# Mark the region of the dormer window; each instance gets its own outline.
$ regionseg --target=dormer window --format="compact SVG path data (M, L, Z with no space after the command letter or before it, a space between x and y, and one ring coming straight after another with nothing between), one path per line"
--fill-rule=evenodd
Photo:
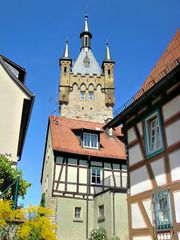
M98 136L97 134L87 133L83 133L83 147L88 148L98 149Z

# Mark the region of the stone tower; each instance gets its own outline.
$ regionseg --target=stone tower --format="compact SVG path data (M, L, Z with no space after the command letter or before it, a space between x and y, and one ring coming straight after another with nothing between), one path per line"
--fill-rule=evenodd
M60 89L59 87L60 97L59 101L60 105L60 115L64 117L75 119L79 118L83 120L99 122L104 122L108 119L112 119L112 111L114 104L114 62L111 58L108 44L106 44L106 55L101 68L95 58L91 49L91 43L92 35L89 30L88 25L88 16L85 16L85 22L83 31L80 35L81 43L81 47L79 55L73 66L72 64L72 60L69 55L68 43L66 40L65 50L62 58L60 58Z

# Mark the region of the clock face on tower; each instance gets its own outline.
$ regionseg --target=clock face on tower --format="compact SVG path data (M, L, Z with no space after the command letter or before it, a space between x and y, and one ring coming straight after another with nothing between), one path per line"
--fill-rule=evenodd
M85 67L89 67L90 64L90 60L88 56L86 54L86 56L83 61L85 66Z

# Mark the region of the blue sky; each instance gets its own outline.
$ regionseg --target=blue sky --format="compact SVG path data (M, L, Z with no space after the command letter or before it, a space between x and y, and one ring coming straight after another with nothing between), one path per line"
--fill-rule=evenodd
M40 202L41 190L40 179L47 126L48 116L53 114L56 109L54 102L57 102L59 78L59 59L63 54L66 37L69 41L70 53L73 60L77 58L80 48L80 42L79 35L83 28L84 20L85 4L84 0L7 0L1 2L0 6L1 10L0 19L0 53L14 61L27 70L26 85L36 96L34 107L23 151L23 156L18 166L24 171L24 176L26 180L31 182L32 186L28 191L26 198L24 202L26 206L31 203L36 205ZM115 110L119 107L134 94L138 90L165 49L180 25L180 0L153 0L149 1L139 0L88 0L89 29L93 35L92 44L92 49L97 60L101 64L105 55L105 42L108 39L113 60L116 62L115 69L115 100L116 98Z

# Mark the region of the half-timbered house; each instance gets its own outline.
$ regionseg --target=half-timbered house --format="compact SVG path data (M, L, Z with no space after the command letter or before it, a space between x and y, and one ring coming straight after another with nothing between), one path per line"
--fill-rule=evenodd
M79 240L88 239L89 232L94 228L100 225L106 229L109 237L116 235L122 240L126 240L128 236L127 205L127 197L126 190L127 178L126 159L122 133L120 127L113 131L106 132L103 128L105 122L112 117L112 110L114 103L114 61L111 60L109 45L106 46L106 56L101 68L95 58L91 49L91 41L92 35L89 31L88 26L88 20L86 15L84 30L80 35L82 43L80 54L72 67L72 60L69 56L68 41L66 44L64 54L60 61L61 74L60 75L60 116L53 116L49 117L47 136L42 173L42 191L45 195L45 205L55 210L52 219L57 225L57 238L63 240Z
M153 240L159 239L176 240L180 239L180 158L179 160L180 153L179 149L180 145L180 98L179 94L180 66L180 28L174 37L137 94L124 104L112 121L107 124L105 128L111 128L123 124L123 132L125 135L125 139L128 156L129 184L128 203L129 225L130 240Z

